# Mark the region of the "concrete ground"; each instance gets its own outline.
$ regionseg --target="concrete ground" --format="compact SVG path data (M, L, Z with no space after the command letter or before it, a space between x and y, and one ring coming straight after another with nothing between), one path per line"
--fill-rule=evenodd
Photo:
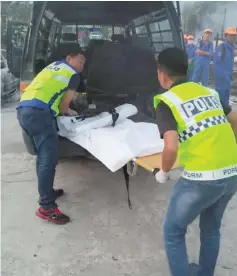
M71 275L90 276L169 276L166 258L162 243L162 224L171 188L178 176L178 172L173 173L171 181L165 185L156 184L153 177L147 172L140 170L137 175L131 179L131 198L133 206L132 210L128 209L125 185L122 172L112 173L98 162L86 160L63 160L58 166L55 185L66 190L66 195L58 201L61 209L72 218L72 222L65 226L57 226L41 220L34 215L37 205L37 193L34 157L27 154L24 147L19 127L16 119L15 104L10 104L3 108L1 113L2 117L2 188L1 192L2 208L2 276L67 276ZM216 276L237 276L237 196L235 196L224 216L222 231L221 249L216 272ZM187 241L190 261L198 261L199 238L198 221L196 221L188 228Z

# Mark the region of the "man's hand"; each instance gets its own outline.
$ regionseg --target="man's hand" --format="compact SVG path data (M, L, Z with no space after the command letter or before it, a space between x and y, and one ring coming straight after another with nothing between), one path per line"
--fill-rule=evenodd
M208 57L212 56L212 53L204 51L202 51L202 54L206 56L210 56Z
M201 52L203 52L199 49L197 49L196 52L197 55L201 55Z
M211 55L213 54L207 51L203 51L199 49L197 49L196 52L197 55L209 56L213 56Z
M78 113L76 111L69 108L67 114L69 116L78 116Z
M188 59L188 63L191 64L192 63L192 59Z
M162 169L160 171L155 174L156 181L162 184L165 184L169 179L169 173L165 173Z

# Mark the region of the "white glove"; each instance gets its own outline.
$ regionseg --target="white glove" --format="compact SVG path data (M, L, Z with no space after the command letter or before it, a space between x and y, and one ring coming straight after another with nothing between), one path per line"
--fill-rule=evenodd
M169 173L164 172L161 168L161 170L155 174L156 181L162 184L166 183L169 179Z

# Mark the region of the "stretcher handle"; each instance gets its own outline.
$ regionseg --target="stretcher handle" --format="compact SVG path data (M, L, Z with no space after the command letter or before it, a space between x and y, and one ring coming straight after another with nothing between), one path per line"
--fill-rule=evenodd
M147 170L153 173L154 176L157 172L159 172L160 169L159 168L155 168L144 162L140 162L142 161L138 158L134 158L133 160L138 166L142 167Z

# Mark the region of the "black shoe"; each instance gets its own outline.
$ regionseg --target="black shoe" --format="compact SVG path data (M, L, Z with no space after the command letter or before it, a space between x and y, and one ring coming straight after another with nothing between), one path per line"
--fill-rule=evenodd
M190 276L198 276L199 265L195 263L190 263L189 266L189 270Z
M64 195L64 190L62 189L54 189L57 199L58 198Z
M67 223L70 222L70 217L61 213L61 211L57 208L46 210L41 207L36 211L36 215L42 219L47 220L55 224L59 224L62 225Z

